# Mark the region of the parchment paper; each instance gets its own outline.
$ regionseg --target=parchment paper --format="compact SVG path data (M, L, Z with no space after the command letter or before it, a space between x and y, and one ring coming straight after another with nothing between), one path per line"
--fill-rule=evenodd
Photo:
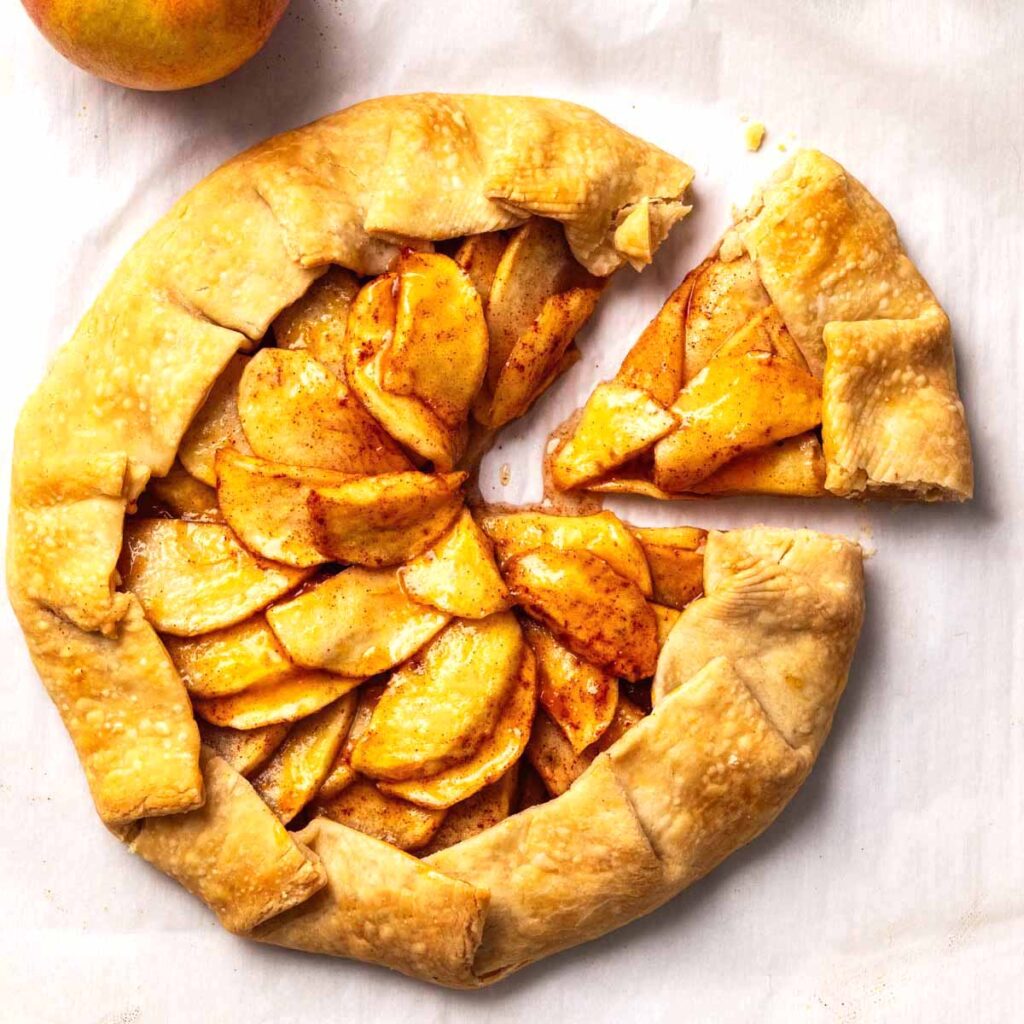
M1024 953L1024 596L1022 319L1024 7L1014 2L885 3L673 3L668 0L505 0L501 3L392 0L296 0L263 54L223 83L175 96L131 93L90 79L54 54L13 1L0 7L0 76L3 315L2 426L6 501L10 437L18 407L128 246L177 195L224 159L262 137L371 95L425 89L549 94L580 100L684 157L697 168L696 208L643 277L622 273L585 339L583 360L489 456L485 474L492 496L509 501L538 498L543 438L618 362L663 297L724 229L730 207L799 144L816 144L846 164L893 212L908 248L951 315L977 460L978 497L966 507L901 508L823 502L611 503L637 522L724 526L761 520L843 531L869 545L869 612L853 675L830 742L810 782L769 832L664 910L605 939L546 962L480 995L446 993L370 968L259 947L228 936L188 894L127 854L98 824L68 738L34 674L6 604L0 620L5 666L0 716L0 1020L21 1022L560 1021L1019 1021ZM766 121L769 135L757 156L744 150L741 115Z

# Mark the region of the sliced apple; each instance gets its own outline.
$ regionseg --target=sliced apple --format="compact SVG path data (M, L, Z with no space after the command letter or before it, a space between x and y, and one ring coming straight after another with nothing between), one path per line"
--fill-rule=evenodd
M428 844L417 852L419 856L424 857L457 844L492 827L510 815L517 790L518 764L514 766L495 782L485 787L467 799L453 806L448 812L441 827Z
M335 797L356 780L357 774L348 762L338 757L328 771L317 794L317 800L327 801Z
M224 517L244 545L252 552L282 563L298 567L311 567L328 561L329 557L317 546L313 520L309 507L309 497L314 486L336 486L353 478L351 474L328 470L291 466L240 453L231 448L222 448L217 452L216 463L218 482L217 492Z
M498 264L488 298L487 319L490 335L490 350L485 384L474 406L474 417L484 426L496 428L523 414L553 381L576 334L592 313L605 282L585 271L572 256L560 225L546 218L534 218L512 233Z
M496 781L520 759L528 741L535 710L537 686L535 660L529 647L525 647L516 680L492 732L480 745L470 759L455 765L436 775L421 779L398 782L380 782L381 790L425 807L437 809L450 807Z
M593 748L594 754L608 749L627 732L641 721L645 716L644 711L621 692L614 717L608 729Z
M290 729L290 723L286 722L249 730L242 730L212 725L204 721L199 721L198 726L203 743L210 748L240 774L247 777L262 767L284 740Z
M453 427L448 425L417 396L395 394L383 388L380 363L383 351L394 335L397 313L397 275L390 274L379 277L362 288L352 307L347 328L346 379L368 412L394 438L441 471L450 471L465 450L468 434L465 422Z
M550 219L535 217L511 233L495 271L487 308L487 321L490 334L490 350L486 378L489 389L494 393L502 370L519 340L537 320L549 299L577 287L600 287L600 280L591 276L577 263L566 241L562 225Z
M756 317L749 327L753 331L765 331L771 339L776 353L782 358L787 359L808 372L812 372L809 364L803 352L792 335L787 328L781 315L774 305L763 312L760 317Z
M398 292L393 335L379 352L380 385L391 394L418 398L448 427L457 428L465 421L471 402L482 384L488 360L489 337L480 297L469 275L453 260L441 253L404 252L397 262Z
M518 676L523 653L523 637L517 618L510 612L500 612L480 621L458 620L447 627L410 662L394 673L373 713L369 727L356 744L350 759L356 772L378 779L398 781L435 775L454 764L469 759L492 732Z
M642 709L620 693L612 721L598 741L582 751L576 752L563 732L548 715L539 711L525 755L542 780L549 794L554 798L568 790L572 784L589 766L597 755L609 748L644 717Z
M775 355L794 363L809 372L809 368L805 358L786 327L784 321L774 305L770 305L754 315L738 330L720 346L715 354L715 358L730 355L739 355L752 351L760 351Z
M613 381L599 384L586 402L579 420L572 433L557 450L551 461L551 476L556 486L563 491L581 487L608 474L614 469L650 448L676 426L676 418L644 391Z
M749 257L744 256L728 262L717 259L708 260L698 268L687 306L685 328L684 379L689 382L706 366L722 345L754 316L770 304L770 300Z
M482 390L474 406L474 417L484 426L496 429L524 414L555 378L555 373L578 332L594 312L603 285L596 284L570 288L547 299L536 319L518 340L502 367L493 390Z
M180 636L191 636L223 628L248 618L305 579L309 572L260 559L249 553L226 525L175 520L150 519L126 522L120 570L125 587L137 596L148 619L158 631Z
M466 473L436 474L406 472L357 478L331 486L313 486L308 501L315 546L335 561L373 567L394 565L419 555L444 535L461 512L463 497L460 489L466 478Z
M297 664L313 668L322 668L347 676L371 676L389 669L410 657L442 629L450 619L449 615L413 601L402 591L395 570L352 568L339 573L289 601L279 603L268 611L268 621L287 652Z
M646 392L665 408L670 406L683 386L685 341L684 324L688 303L698 271L691 271L666 301L657 315L648 325L623 361L615 379L626 387L640 389Z
M669 634L681 615L681 611L675 608L651 602L651 606L656 616L657 628L657 637L659 652L664 646Z
M180 462L176 461L164 477L151 477L139 502L139 514L145 517L155 517L165 512L172 518L201 522L224 522L215 490L187 472Z
M680 610L703 592L703 553L706 531L688 527L668 527L664 528L634 528L632 532L641 544L650 568L653 584L652 598L655 602Z
M284 680L252 688L226 697L194 700L193 707L196 715L213 725L242 730L256 729L283 722L293 722L308 716L342 697L361 684L362 679L342 677L329 672L298 670Z
M501 259L508 243L508 235L499 231L467 236L454 255L455 262L466 272L484 303L488 301Z
M655 485L652 480L653 472L653 452L646 452L637 458L621 466L608 477L593 482L586 487L587 491L595 493L613 493L636 494L660 500L668 500L678 497L663 490Z
M537 773L550 796L555 797L562 795L592 762L594 754L591 750L575 751L566 735L547 713L539 711L536 717L530 739L525 751L525 757Z
M357 778L334 797L323 802L318 801L312 808L312 813L326 817L348 827L381 840L401 850L414 851L426 845L440 828L445 816L445 810L427 809L382 792L371 780Z
M825 462L821 443L813 430L751 451L732 459L709 476L693 485L686 493L713 496L762 494L813 497L825 495ZM662 500L681 496L661 489L652 482L653 460L648 453L620 468L608 477L587 486L588 491L603 493L634 493Z
M783 440L732 459L718 470L692 487L692 493L705 495L762 494L784 496L818 497L825 494L825 461L821 443L812 431Z
M394 442L364 408L346 384L305 351L264 348L252 357L240 381L238 395L239 416L247 439L254 453L265 459L294 466L366 474L407 470L410 464Z
M531 403L539 397L559 378L582 359L581 352L573 341L566 349L558 360L548 366L546 375L531 398Z
M455 525L433 547L398 570L399 579L405 592L414 600L461 618L480 619L508 608L510 604L510 596L496 565L491 544L468 510L463 510Z
M204 403L181 440L178 451L178 457L187 472L212 488L216 483L214 456L219 448L228 445L244 452L250 451L239 416L238 399L239 383L250 361L248 356L235 354L214 384Z
M513 803L515 814L530 807L546 802L550 795L540 776L526 757L517 764L519 781L518 789ZM538 712L537 721L543 712Z
M672 493L685 492L739 454L812 429L821 421L821 383L793 362L759 352L749 352L741 356L714 358L682 391L671 409L679 420L679 427L654 445L654 485Z
M637 680L653 674L657 657L656 620L641 591L633 581L619 574L603 559L589 551L565 550L544 546L514 557L504 565L504 574L512 596L532 616L544 624L574 653L583 659L629 680Z
M357 700L355 693L350 693L293 726L286 739L261 770L251 780L254 789L282 822L287 824L316 794L330 769L352 722Z
M481 527L493 542L500 564L504 565L510 558L541 546L548 546L567 551L587 551L600 557L619 573L634 582L646 597L652 594L651 576L642 547L626 526L609 510L590 515L580 516L565 516L535 512L487 513L478 516Z
M226 696L256 686L265 685L281 680L294 673L295 667L268 626L264 616L260 614L230 627L195 637L164 637L165 646L191 695L203 698Z
M317 794L318 801L327 801L336 795L357 779L357 774L350 764L351 756L356 744L368 727L374 710L385 689L385 683L370 683L362 686L358 691L358 699L352 722L346 737Z
M346 328L349 309L360 287L357 277L343 267L333 266L313 283L304 296L280 313L272 325L275 342L279 348L304 350L337 375L343 378Z
M652 262L653 253L660 244L672 222L663 228L660 223L661 217L657 226L652 225L652 207L650 198L645 197L634 204L630 204L619 211L616 218L616 226L613 238L616 251L626 256L632 267L638 272Z
M565 734L574 751L578 753L596 741L607 729L613 718L618 699L618 682L615 676L581 659L556 639L546 627L528 621L524 626L524 632L537 661L540 703Z

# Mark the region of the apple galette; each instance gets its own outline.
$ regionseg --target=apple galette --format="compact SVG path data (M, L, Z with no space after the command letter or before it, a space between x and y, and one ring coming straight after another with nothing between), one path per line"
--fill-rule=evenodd
M468 478L493 432L524 412L575 358L574 337L593 311L607 277L623 263L643 266L685 210L689 168L580 107L544 100L423 95L375 100L272 140L229 163L188 195L130 253L24 409L15 443L8 581L32 656L77 748L100 817L133 850L202 898L230 931L279 945L371 961L449 986L479 987L553 952L601 934L661 904L769 825L811 770L845 684L863 615L861 555L855 543L806 531L631 527L608 511L576 516L481 506ZM814 432L820 403L815 376L795 355L755 357L804 436ZM653 395L605 430L604 442L625 449L669 417L672 403Z
M949 320L902 247L891 219L878 202L836 162L816 151L801 151L769 181L727 233L714 254L687 275L624 360L615 378L597 386L585 405L552 440L549 471L556 489L638 493L661 498L694 495L757 494L966 500L974 490L970 441L957 387Z

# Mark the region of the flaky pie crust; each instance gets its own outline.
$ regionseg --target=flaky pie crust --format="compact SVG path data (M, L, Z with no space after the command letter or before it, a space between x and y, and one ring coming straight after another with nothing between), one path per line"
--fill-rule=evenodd
M925 500L966 500L973 495L973 460L964 409L959 397L949 319L902 245L891 217L878 200L837 162L817 150L802 150L778 171L754 199L721 246L723 255L742 247L752 258L764 287L811 367L823 380L822 435L828 492L845 497L873 496Z

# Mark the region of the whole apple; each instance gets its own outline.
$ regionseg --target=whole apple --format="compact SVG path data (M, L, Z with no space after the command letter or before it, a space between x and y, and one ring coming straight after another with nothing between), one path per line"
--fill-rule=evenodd
M205 84L231 73L260 50L286 9L290 0L22 0L24 7L41 32L58 51L81 68L116 84L144 90L175 90Z

